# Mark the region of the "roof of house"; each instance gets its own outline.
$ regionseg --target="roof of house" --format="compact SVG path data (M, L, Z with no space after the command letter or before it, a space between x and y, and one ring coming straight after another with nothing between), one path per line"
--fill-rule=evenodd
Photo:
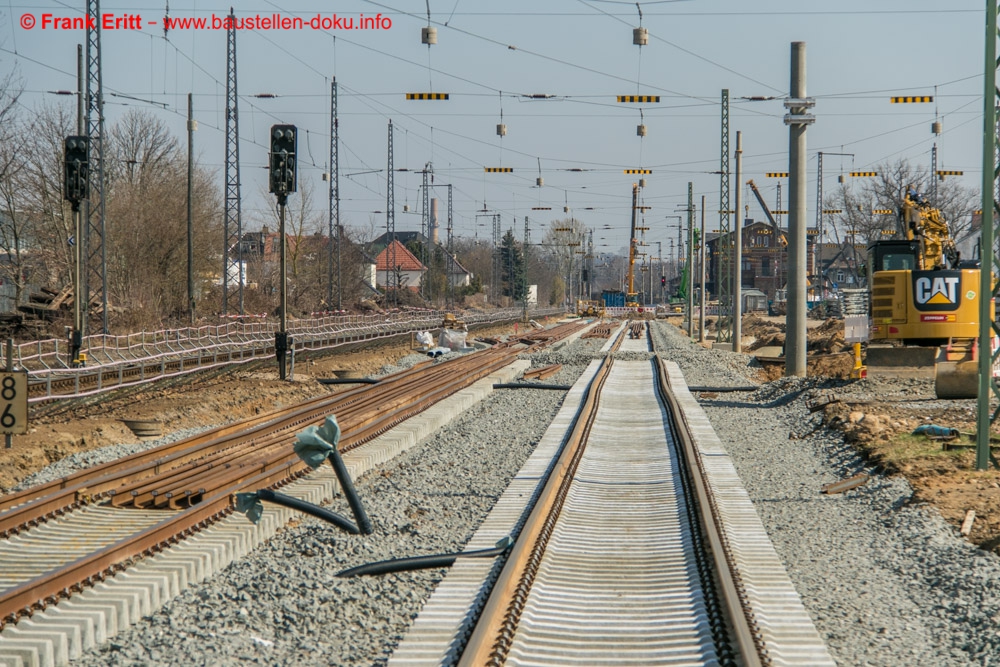
M379 253L375 260L377 271L385 271L391 269L390 261L394 260L395 266L402 271L425 271L426 267L398 240L395 241ZM392 258L393 248L396 256Z

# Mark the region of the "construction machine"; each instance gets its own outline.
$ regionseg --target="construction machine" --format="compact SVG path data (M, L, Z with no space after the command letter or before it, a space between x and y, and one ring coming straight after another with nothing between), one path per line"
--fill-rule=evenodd
M978 392L978 360L980 266L978 261L962 260L940 210L934 207L910 186L899 211L900 234L905 238L875 241L868 247L871 330L870 341L886 341L895 344L891 350L880 350L889 360L889 365L920 366L920 353L932 349L937 398L974 398ZM869 347L869 365L873 364L874 347Z

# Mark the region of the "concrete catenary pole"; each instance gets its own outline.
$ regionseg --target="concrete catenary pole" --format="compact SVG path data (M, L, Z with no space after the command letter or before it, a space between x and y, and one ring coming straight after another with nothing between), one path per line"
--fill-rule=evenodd
M742 304L742 232L743 222L742 199L742 132L737 130L736 137L735 164L736 177L735 208L734 240L733 281L733 325L732 348L734 352L742 352L741 336Z
M789 112L785 117L785 122L789 127L789 211L790 243L788 247L789 263L788 298L786 318L785 375L802 377L806 376L806 354L807 350L806 333L807 231L806 208L806 135L807 127L815 118L806 112L815 103L806 97L806 42L792 42L791 49L790 98L784 102Z

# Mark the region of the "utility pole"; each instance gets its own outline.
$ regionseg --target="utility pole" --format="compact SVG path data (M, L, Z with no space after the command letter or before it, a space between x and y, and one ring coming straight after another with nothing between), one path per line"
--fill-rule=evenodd
M188 144L187 167L187 289L189 320L189 324L193 325L195 321L195 303L193 269L194 259L193 226L193 133L197 128L197 124L193 117L193 98L192 93L188 93L188 113L187 124Z
M991 312L991 299L984 298L989 294L996 298L997 290L992 284L992 277L998 269L994 246L997 235L997 208L998 176L1000 169L997 153L997 106L1000 102L1000 96L997 91L997 42L998 34L997 21L998 5L997 0L987 0L984 88L983 103L984 116L982 170L982 218L980 244L982 251L979 309L979 344L981 352L979 356L979 387L977 401L977 431L976 470L986 470L990 460L990 426L992 422L990 404L990 399L999 393L992 379L992 368L998 353L986 354L985 350L991 350L991 336L1000 332Z
M341 262L342 258L342 230L340 222L339 171L339 128L338 105L338 88L335 76L331 83L331 131L329 189L328 260L327 280L328 284L327 299L327 309L331 308L333 303L333 254L334 224L336 231L337 302L337 310L343 310L342 299L343 294Z
M523 240L523 256L522 279L522 322L526 324L528 321L528 278L527 273L528 255L527 255L530 237L529 224L529 219L527 215L524 217Z
M104 108L102 76L101 33L102 16L99 0L87 0L86 52L87 70L85 125L89 140L90 155L89 160L90 196L85 211L86 222L83 239L77 240L84 245L83 257L86 268L83 272L83 282L80 293L74 297L82 301L83 315L83 326L82 335L86 336L92 292L99 284L102 313L102 333L109 334L106 267L104 173Z
M777 290L782 288L784 284L781 279L784 265L783 258L786 250L780 245L781 231L781 223L782 197L781 184L779 180L776 189L776 212L774 215L776 221L775 240L775 246L777 250L777 258L776 262L777 266L775 286L775 294L777 294ZM787 307L787 291L786 293L786 309Z
M734 265L733 296L733 318L732 351L737 352L742 352L742 331L741 327L742 313L742 229L743 225L742 194L742 131L736 131L736 142L735 163L737 187L735 195Z
M83 203L85 212L87 208L86 196L82 200L73 206L74 242L73 248L74 266L73 287L74 291L73 306L73 329L71 333L69 362L71 366L77 366L85 328L86 301L90 298L86 290L83 275L83 263L86 256L84 243L83 218L79 203ZM84 100L84 65L83 46L78 44L77 49L77 135L81 137L85 136L87 125L85 121ZM89 186L90 178L88 174L81 185ZM86 152L88 161L91 153L88 145Z
M823 246L825 238L824 209L824 180L823 159L824 155L831 156L849 156L853 158L855 154L842 153L818 152L817 165L817 178L816 227L817 239L814 245L814 253L815 273L820 291L819 296L822 300L825 287L825 277L823 273Z
M732 242L730 220L730 179L729 130L729 89L723 89L721 102L720 177L720 225L717 243L718 252L716 288L719 307L717 326L716 342L732 342L731 333L733 308L732 299L732 269L730 265L732 258L730 247Z
M636 219L638 196L638 184L634 183L632 187L631 231L630 236L629 264L627 284L626 301L626 306L633 306L637 305L636 293L634 287L634 266L637 249L636 228Z
M386 214L387 246L386 259L387 263L386 278L386 288L387 296L392 295L387 300L395 304L397 297L395 290L399 288L397 277L397 271L395 241L394 194L393 139L393 130L392 119L388 120L387 159L387 177Z
M433 180L433 167L431 162L427 162L422 171L422 199L421 228L420 232L421 238L421 247L420 260L427 268L427 251L430 241L429 236L429 232L431 221L431 207L430 186ZM426 296L425 284L425 280L421 278L420 290L421 296ZM428 266L428 270L426 274L429 278L430 271Z
M688 325L687 332L690 339L693 335L693 316L695 273L694 246L694 215L693 192L693 183L688 181L688 198L687 209L688 233L687 256L688 277L687 296L687 305Z
M493 249L492 264L492 296L494 300L494 304L498 304L502 291L502 274L501 241L501 217L499 213L495 213L492 218ZM572 296L572 287L570 291L570 296Z
M227 35L226 119L225 176L226 189L225 194L225 212L224 225L222 311L224 316L229 314L229 285L231 278L235 273L239 315L244 315L243 269L242 246L239 138L235 15L231 7Z
M706 292L706 268L707 242L705 234L706 230L706 198L703 194L701 198L701 223L700 258L699 267L700 289L699 330L699 342L704 342L706 337L705 326L705 314L707 305Z
M792 42L791 47L790 80L790 97L783 103L789 112L784 119L789 128L789 178L790 200L789 208L790 224L788 301L786 318L785 375L804 377L807 369L806 312L806 295L807 226L806 219L806 127L814 121L813 115L806 112L815 105L813 100L806 97L806 42Z
M448 292L448 303L449 307L454 307L454 266L453 243L453 191L452 184L448 184L448 203L447 226L447 242L449 273L447 282Z

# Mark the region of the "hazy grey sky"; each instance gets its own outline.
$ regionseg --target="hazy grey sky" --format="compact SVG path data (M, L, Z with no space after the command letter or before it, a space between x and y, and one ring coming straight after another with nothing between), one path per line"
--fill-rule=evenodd
M627 243L632 177L623 168L651 168L644 197L648 242L676 238L676 210L686 205L687 181L718 210L719 180L721 88L730 89L732 149L737 129L743 132L745 172L773 203L776 181L764 172L787 170L787 131L781 99L788 91L790 42L806 41L808 93L816 98L816 122L808 131L810 162L809 211L814 209L817 150L855 154L824 159L825 186L833 188L841 171L871 169L881 161L904 158L929 167L936 112L945 130L938 138L939 168L963 170L966 185L978 186L981 166L983 51L986 9L981 2L916 0L819 2L694 0L639 3L650 44L641 48L632 44L632 29L641 23L635 3L606 0L430 0L430 22L439 32L436 46L421 44L421 27L429 24L425 2L246 0L238 3L237 17L249 23L237 35L244 226L257 228L274 202L260 194L265 174L268 128L278 121L299 126L300 181L314 185L314 204L325 216L330 124L330 78L335 75L339 85L341 197L344 225L385 225L385 182L387 119L394 120L395 167L417 170L432 161L436 183L455 185L456 235L490 237L491 225L475 216L484 206L520 235L525 215L539 236L565 205L592 230L599 250L617 250ZM193 91L199 161L217 170L220 190L223 183L226 31L210 27L228 13L229 4L202 0L172 0L169 17L205 19L206 29L173 27L164 38L165 0L104 0L100 9L119 27L103 30L104 82L109 123L133 105L162 117L183 142L187 92ZM69 102L46 91L75 89L75 54L86 33L55 28L55 22L84 16L84 0L8 0L0 9L0 61L5 72L15 68L24 81L26 107ZM420 174L395 173L396 229L419 229L417 209ZM889 104L891 95L937 95L935 104ZM449 101L406 101L405 92L449 92ZM619 104L616 95L661 95L659 104ZM303 20L303 29L265 26L272 20ZM486 166L513 167L513 173L483 173ZM641 109L648 136L637 137ZM496 136L502 112L508 135ZM378 29L360 29L362 16ZM322 30L336 14L337 29ZM757 96L778 98L770 101L742 101ZM762 216L750 196L751 215ZM545 185L535 188L540 166Z

